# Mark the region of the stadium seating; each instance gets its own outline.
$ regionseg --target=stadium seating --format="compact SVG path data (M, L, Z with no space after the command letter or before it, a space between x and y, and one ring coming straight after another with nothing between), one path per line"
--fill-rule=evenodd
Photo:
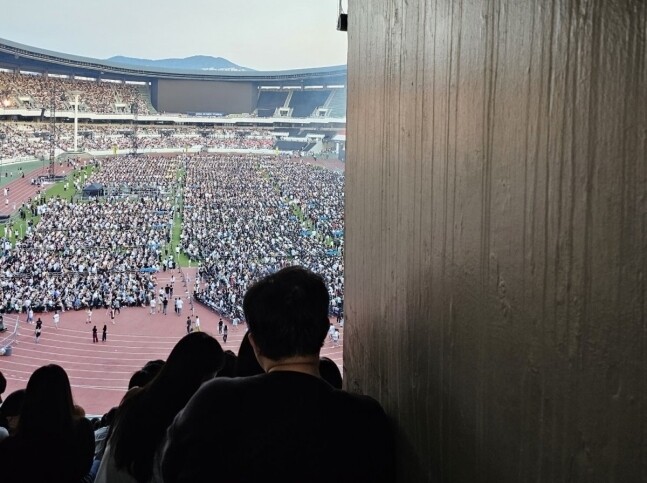
M138 86L125 84L79 80L65 78L49 77L41 75L21 74L0 72L0 88L7 105L2 107L10 107L37 110L50 109L54 102L56 110L72 110L74 105L74 91L80 92L79 99L79 110L83 112L89 112L105 114L131 112L131 105L137 105L139 114L149 114L154 113L146 86Z
M324 105L327 99L330 94L330 90L305 90L303 91L294 91L290 103L290 108L292 108L292 117L310 117L313 113L315 109Z
M346 116L347 91L344 87L344 89L337 89L333 90L331 98L327 101L328 117L342 118Z
M308 143L303 141L290 141L280 140L276 142L275 147L276 148L281 151L302 151L306 147Z
M284 106L288 96L288 92L284 91L261 91L257 104L257 117L273 117L276 109Z

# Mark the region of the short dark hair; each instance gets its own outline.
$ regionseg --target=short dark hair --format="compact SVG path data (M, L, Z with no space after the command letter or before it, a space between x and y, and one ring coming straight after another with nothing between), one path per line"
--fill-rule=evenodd
M275 360L298 355L317 355L324 342L329 326L328 310L329 302L329 295L323 280L320 276L307 269L297 266L291 266L263 278L249 288L244 298L243 307L249 329L261 354L270 359Z

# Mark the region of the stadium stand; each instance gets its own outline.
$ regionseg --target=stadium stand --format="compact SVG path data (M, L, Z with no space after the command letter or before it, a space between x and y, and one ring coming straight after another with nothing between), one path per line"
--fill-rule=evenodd
M179 127L173 130L149 126L139 126L137 135L139 149L180 149L190 146L199 146L207 148L230 149L272 149L275 141L269 130L259 129L240 131L234 128L209 129L189 127ZM50 128L49 124L0 122L0 159L8 159L41 156L50 149ZM133 126L116 124L104 125L82 124L79 129L78 148L82 151L105 151L129 149L133 143ZM60 123L56 127L58 148L64 151L71 151L74 145L73 125Z
M341 89L336 89L332 90L332 93L325 106L328 110L328 117L335 117L342 118L346 116L347 91L346 88Z
M310 117L313 113L315 109L324 105L327 99L330 94L330 90L309 90L307 91L294 91L290 103L290 107L292 110L292 117Z
M273 117L277 108L283 107L288 97L288 92L284 91L277 92L275 91L261 91L257 103L257 117Z
M292 141L278 140L275 145L275 148L281 151L303 151L308 144L307 142L301 141Z
M68 111L73 109L74 99L72 92L76 91L80 92L79 111L105 114L130 112L132 104L137 105L139 114L149 114L154 113L147 87L118 83L98 82L94 80L78 80L67 78L51 77L39 74L28 74L0 72L0 92L4 93L7 103L6 107L13 106L31 110L50 109L54 100L56 110Z

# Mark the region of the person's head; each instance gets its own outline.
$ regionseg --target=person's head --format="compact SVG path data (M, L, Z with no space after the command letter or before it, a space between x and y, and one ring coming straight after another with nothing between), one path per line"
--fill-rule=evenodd
M24 389L19 389L9 394L0 407L0 425L6 428L9 432L11 434L15 433L17 429L24 401L26 390Z
M221 370L218 372L217 377L236 377L237 356L232 350L228 350L224 352L225 360L224 364Z
M18 433L34 435L41 434L64 434L71 429L72 422L75 411L70 384L67 374L63 368L53 363L39 368L34 371L28 382L18 428Z
M152 476L152 465L155 452L173 418L186 404L203 382L214 377L224 364L224 354L219 342L205 332L194 332L183 337L175 346L158 374L147 384L142 387L129 391L122 401L118 411L114 432L111 438L111 443L114 448L117 467L125 469L139 481L148 481Z
M334 361L327 357L320 357L319 370L322 379L323 379L336 389L342 389L342 378L341 373L338 366Z
M294 356L318 356L326 336L329 326L328 312L329 300L328 292L322 278L309 270L296 266L285 268L258 281L249 288L244 298L243 307L253 345L258 353L264 357L275 361Z
M260 365L256 357L252 346L249 340L249 332L245 332L239 348L236 363L236 377L247 377L265 373L263 369Z
M129 381L128 388L129 390L135 387L143 387L151 381L160 371L164 364L164 360L154 360L146 363L143 368L133 373Z
M7 383L6 379L2 373L1 371L0 374L0 403L2 403L2 399L1 395L3 394L6 389Z

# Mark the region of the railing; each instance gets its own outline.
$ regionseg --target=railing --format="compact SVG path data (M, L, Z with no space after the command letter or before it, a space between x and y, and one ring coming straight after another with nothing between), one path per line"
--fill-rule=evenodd
M5 332L0 333L0 356L7 356L11 355L13 346L16 342L19 325L19 315L11 316L4 315L4 324L7 329ZM8 323L10 324L13 323L14 325L13 330L10 331L7 327Z

